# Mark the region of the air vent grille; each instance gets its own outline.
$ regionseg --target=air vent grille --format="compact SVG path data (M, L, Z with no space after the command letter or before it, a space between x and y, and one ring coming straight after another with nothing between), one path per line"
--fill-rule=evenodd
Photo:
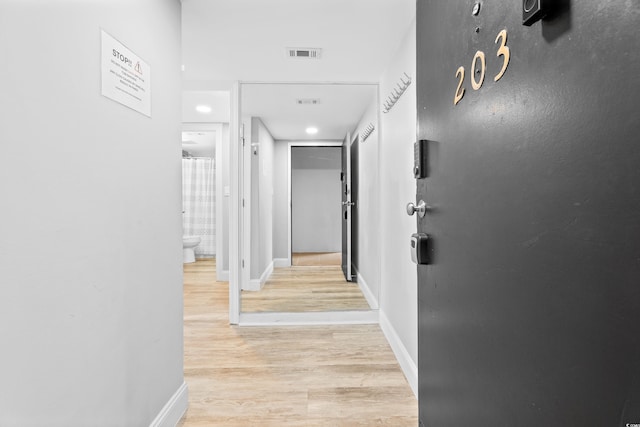
M318 48L303 48L290 47L286 48L286 56L290 58L311 59L320 59L321 55L322 49Z
M299 105L315 105L320 104L320 99L297 99L296 102Z

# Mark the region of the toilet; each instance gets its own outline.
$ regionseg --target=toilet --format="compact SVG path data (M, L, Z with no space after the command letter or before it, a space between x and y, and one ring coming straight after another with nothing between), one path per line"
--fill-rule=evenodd
M194 248L199 245L202 239L198 236L183 236L183 263L191 263L195 262L195 257Z

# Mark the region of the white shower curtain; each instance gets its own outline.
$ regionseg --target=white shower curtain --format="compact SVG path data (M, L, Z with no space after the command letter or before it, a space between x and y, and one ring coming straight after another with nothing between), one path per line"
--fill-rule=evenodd
M209 158L196 158L192 159L182 158L183 203L183 235L197 236L201 237L201 242L195 249L195 256L206 257L215 255L215 183L214 160Z

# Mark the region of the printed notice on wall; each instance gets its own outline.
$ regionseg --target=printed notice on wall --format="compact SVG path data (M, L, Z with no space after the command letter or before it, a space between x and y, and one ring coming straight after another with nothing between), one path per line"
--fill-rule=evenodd
M103 30L101 30L102 80L102 95L118 102L151 118L151 103L150 66L121 43Z

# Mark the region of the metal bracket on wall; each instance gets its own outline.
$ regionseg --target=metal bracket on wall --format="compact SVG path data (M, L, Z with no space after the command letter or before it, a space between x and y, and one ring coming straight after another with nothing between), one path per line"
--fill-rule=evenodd
M406 90L412 83L412 78L405 71L404 76L407 78L406 82L403 77L399 78L401 83L397 83L392 92L386 99L383 105L383 113L388 113L393 107L397 102Z

